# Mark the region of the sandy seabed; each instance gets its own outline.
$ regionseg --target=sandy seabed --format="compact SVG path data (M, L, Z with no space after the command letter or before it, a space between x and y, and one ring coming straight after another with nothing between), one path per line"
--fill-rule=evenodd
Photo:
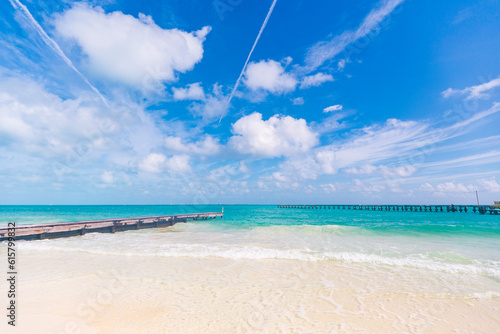
M0 333L73 334L112 333L377 333L500 333L500 298L497 293L475 294L472 288L462 288L464 277L444 279L431 272L427 273L376 267L363 264L348 264L337 261L305 261L274 259L242 259L120 256L77 252L27 251L19 256L18 269L17 327L8 326L6 316L0 325ZM0 291L7 291L7 285L3 279ZM2 293L3 304L7 305L6 293ZM6 258L5 250L0 250L0 258Z

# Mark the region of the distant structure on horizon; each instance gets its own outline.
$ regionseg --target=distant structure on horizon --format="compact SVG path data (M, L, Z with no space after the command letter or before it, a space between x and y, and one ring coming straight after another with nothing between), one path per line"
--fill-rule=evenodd
M333 204L328 205L322 204L315 204L311 205L305 204L294 204L282 205L284 204L277 205L278 208L295 209L324 209L361 210L384 211L395 211L418 212L466 212L471 211L475 213L477 212L481 214L500 214L500 201L495 201L493 205L453 205L455 204L447 205L363 205L355 204L357 205Z

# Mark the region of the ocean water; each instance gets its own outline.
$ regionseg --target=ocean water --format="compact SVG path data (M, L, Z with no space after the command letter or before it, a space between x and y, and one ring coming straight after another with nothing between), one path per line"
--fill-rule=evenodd
M172 282L185 293L177 296L175 307L186 310L198 307L196 300L208 290L215 291L213 295L202 297L210 305L222 299L245 295L252 291L256 299L250 295L237 306L221 305L217 311L226 314L249 304L258 311L251 322L244 314L236 315L231 332L278 332L277 328L301 324L302 328L327 333L364 331L363 320L372 311L371 332L444 332L455 330L480 333L500 328L500 321L497 316L500 305L500 216L480 215L476 213L407 212L324 209L281 209L274 206L224 205L224 219L180 223L168 228L131 231L113 234L88 234L80 237L24 242L18 241L19 256L26 267L44 269L28 271L24 278L34 284L65 281L76 285L77 278L108 270L119 270L121 279L130 282L147 282L158 290L150 296L169 291L164 285ZM221 212L222 206L0 206L0 225L14 220L18 224L26 224L201 212ZM190 331L179 315L178 328L168 328L172 331L198 332L195 328ZM200 324L214 322L215 313L199 320ZM88 259L89 267L82 269L75 259ZM277 320L284 308L291 313L287 319ZM185 294L193 285L202 289L195 294ZM461 320L452 320L459 313L468 314ZM266 299L270 295L276 298L273 302ZM86 326L96 325L88 319ZM214 327L212 333L223 329ZM326 298L327 289L332 296ZM96 332L112 332L101 329Z
M39 249L75 250L105 254L147 256L244 258L249 259L288 259L300 261L311 261L328 260L349 263L363 263L395 268L417 268L445 273L469 275L486 278L496 283L500 282L500 217L474 213L408 212L325 209L281 209L274 206L233 205L224 207L224 219L190 222L167 229L143 231L121 235L95 234L86 237L23 243L23 247ZM0 226L14 220L18 225L98 219L134 217L199 212L221 212L223 206L180 206L174 205L133 206L0 206Z
M234 256L253 258L280 257L308 260L322 260L365 261L401 265L405 263L425 266L426 260L429 266L447 264L458 270L461 266L475 272L488 274L500 279L500 217L475 213L407 212L328 209L281 209L274 206L232 205L185 206L175 205L121 205L117 206L0 206L0 227L13 220L19 225L99 219L135 217L200 212L221 212L224 208L224 219L190 222L176 226L173 230L183 233L166 234L154 230L146 230L133 235L143 244L148 237L160 235L168 237L164 252L166 256L170 250L182 253L186 256L225 256L222 251L226 249ZM119 239L132 237L128 236L96 235L89 238ZM78 238L69 242L76 245L85 242L85 238ZM41 244L60 244L59 240L52 240ZM184 240L189 243L189 249L182 250ZM193 247L200 252L193 251Z

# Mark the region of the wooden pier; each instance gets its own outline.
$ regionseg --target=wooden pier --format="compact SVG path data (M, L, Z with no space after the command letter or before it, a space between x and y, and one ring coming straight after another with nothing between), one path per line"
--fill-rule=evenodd
M418 205L340 205L337 204L333 205L278 205L277 208L300 209L334 209L357 210L387 211L396 211L419 212L471 212L483 214L487 213L492 214L500 214L500 209L495 207L491 207L488 205Z
M36 240L57 238L83 235L87 233L112 233L124 231L173 226L174 224L188 221L189 220L201 220L214 219L218 217L222 218L224 213L196 213L192 214L183 214L145 217L125 218L85 221L56 223L29 225L16 225L15 230L15 240ZM0 227L0 242L9 239L9 227Z

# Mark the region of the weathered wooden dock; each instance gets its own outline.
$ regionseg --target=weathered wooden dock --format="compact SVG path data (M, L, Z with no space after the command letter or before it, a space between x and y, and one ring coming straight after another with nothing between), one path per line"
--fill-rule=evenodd
M123 218L69 222L29 225L21 225L17 222L15 229L15 240L36 240L57 238L83 235L87 233L112 233L124 231L173 226L174 224L188 221L189 220L201 220L214 219L218 217L222 218L224 213L215 213L206 213L182 214L144 217ZM0 242L9 239L9 228L7 227L0 227Z
M278 208L299 209L334 209L357 210L389 211L427 212L466 212L470 211L475 213L476 212L483 214L487 213L492 214L500 214L500 209L486 205L340 205L336 204L334 205L278 205Z

